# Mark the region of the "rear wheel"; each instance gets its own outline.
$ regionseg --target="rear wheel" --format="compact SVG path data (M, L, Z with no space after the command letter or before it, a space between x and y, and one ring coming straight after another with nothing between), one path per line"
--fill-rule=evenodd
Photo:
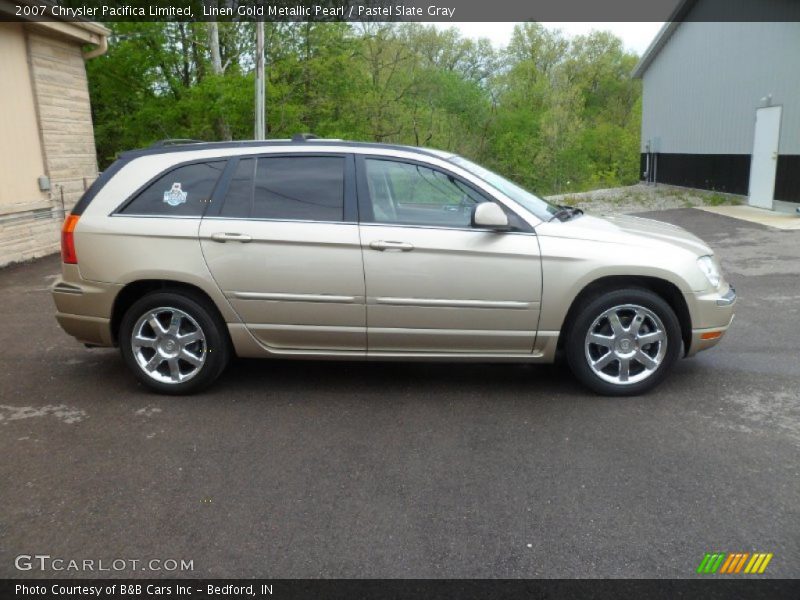
M138 301L125 313L120 326L120 347L124 360L140 381L153 390L168 394L187 394L197 392L214 382L224 369L230 357L229 345L224 324L213 308L202 298L175 292L155 292L145 296Z
M682 341L679 321L671 307L659 296L647 290L632 288L605 293L589 301L578 312L576 320L571 324L567 339L567 357L571 370L583 384L600 394L619 396L642 394L660 383L680 354Z

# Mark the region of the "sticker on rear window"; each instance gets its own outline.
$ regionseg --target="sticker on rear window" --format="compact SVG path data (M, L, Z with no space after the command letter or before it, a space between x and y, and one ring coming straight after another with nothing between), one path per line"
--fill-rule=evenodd
M174 182L170 190L164 192L163 199L164 202L171 206L177 206L186 202L188 193L182 190L181 183L179 182Z

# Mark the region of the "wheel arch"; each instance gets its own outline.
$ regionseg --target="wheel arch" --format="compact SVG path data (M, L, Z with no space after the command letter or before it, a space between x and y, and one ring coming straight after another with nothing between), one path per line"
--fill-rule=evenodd
M692 327L691 316L688 305L683 294L677 286L670 281L658 277L635 275L612 275L598 278L585 285L575 297L568 310L561 325L557 345L557 350L563 350L565 342L569 334L569 328L580 309L592 299L605 292L623 288L638 288L647 290L656 294L669 304L677 316L681 329L681 335L684 346L684 356L690 347L692 336Z
M224 316L211 296L199 286L185 282L163 279L143 279L130 282L123 287L115 297L111 315L111 331L112 339L115 345L119 343L119 330L123 317L129 308L142 297L149 293L159 291L171 291L182 292L197 296L205 300L214 311L222 323L226 323ZM226 326L223 335L228 335Z

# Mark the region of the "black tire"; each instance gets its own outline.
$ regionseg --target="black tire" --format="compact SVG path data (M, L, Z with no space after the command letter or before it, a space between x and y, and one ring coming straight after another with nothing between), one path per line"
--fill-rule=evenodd
M166 290L147 294L133 304L126 312L122 319L119 332L119 343L122 356L127 365L139 380L150 389L163 394L176 395L185 395L198 392L210 386L221 374L227 365L231 355L231 347L225 324L212 304L200 295L174 290ZM188 380L169 383L158 381L148 374L137 360L131 342L137 323L152 310L165 307L171 309L177 309L190 318L183 317L192 329L198 328L205 339L197 342L193 348L204 362L198 367L182 361L182 369L194 367L193 375Z
M571 370L579 381L598 394L610 396L631 396L645 393L660 383L680 356L682 348L682 340L680 322L669 304L658 295L648 290L636 288L630 288L605 292L584 301L577 311L573 322L567 324L566 357ZM611 374L596 373L590 365L588 353L603 349L599 346L592 346L591 350L587 349L587 336L595 321L612 308L634 305L651 311L661 322L666 339L665 350L658 366L649 371L640 362L623 359L628 362L630 371L641 368L637 375L644 376L642 380L630 383L615 383L600 377L620 377L622 372L621 361L611 358L612 362L606 368ZM661 350L660 346L643 346L644 350L657 356ZM636 341L632 347L638 350L640 342ZM611 327L610 321L606 321L606 327ZM626 311L622 309L621 314L625 315ZM616 366L617 373L613 374Z

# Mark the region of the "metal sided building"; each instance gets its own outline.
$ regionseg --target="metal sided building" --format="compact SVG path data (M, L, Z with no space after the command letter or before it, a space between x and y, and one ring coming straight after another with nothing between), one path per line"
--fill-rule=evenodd
M752 206L793 211L800 201L800 2L793 0L737 0L736 4L750 10L747 14L752 20L724 21L719 18L735 4L729 0L685 0L679 6L672 21L665 25L642 57L632 75L643 80L641 151L641 178L647 181L747 195Z

